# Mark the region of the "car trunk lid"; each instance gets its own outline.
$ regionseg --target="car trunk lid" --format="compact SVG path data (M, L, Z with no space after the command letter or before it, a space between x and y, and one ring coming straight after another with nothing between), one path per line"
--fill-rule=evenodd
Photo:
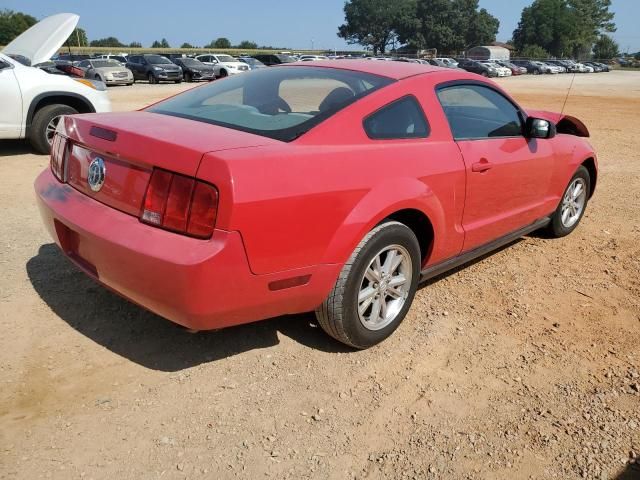
M93 114L66 117L57 131L69 139L66 144L65 181L75 189L107 205L135 216L140 214L146 191L154 167L195 178L204 153L233 149L251 147L274 142L273 140L200 122L146 112L125 113ZM91 165L100 162L104 167L104 182L98 186L97 178L91 178Z

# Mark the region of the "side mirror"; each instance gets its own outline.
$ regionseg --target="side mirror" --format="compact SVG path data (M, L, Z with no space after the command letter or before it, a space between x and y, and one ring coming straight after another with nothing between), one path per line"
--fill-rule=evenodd
M555 124L547 120L533 117L528 117L526 121L525 128L525 135L527 138L531 138L550 139L556 136L557 132Z

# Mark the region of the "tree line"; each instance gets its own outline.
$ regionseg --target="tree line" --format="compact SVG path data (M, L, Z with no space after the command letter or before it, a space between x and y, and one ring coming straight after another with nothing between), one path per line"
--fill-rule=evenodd
M348 43L361 45L377 54L386 52L390 47L403 46L404 50L418 50L435 48L442 53L457 55L474 46L489 45L495 41L500 24L499 20L485 9L479 7L479 0L356 0L348 0L344 6L345 24L338 26L338 37L345 39ZM611 0L534 0L531 5L523 9L520 21L510 41L520 55L535 58L575 56L583 58L592 54L598 58L612 58L618 54L619 47L607 33L615 32L614 14L610 12Z

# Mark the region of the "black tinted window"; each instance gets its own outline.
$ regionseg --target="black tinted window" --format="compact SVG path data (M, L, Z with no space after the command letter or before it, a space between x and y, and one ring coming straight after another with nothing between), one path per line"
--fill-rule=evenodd
M501 94L490 88L478 85L456 85L438 90L438 97L446 115L453 135L455 139L471 139L497 137L522 136L522 122L519 111L510 101Z
M423 112L417 101L414 97L409 96L396 101L382 108L365 119L364 123L364 127L367 134L371 139L395 139L424 138L428 136L429 132L429 127Z

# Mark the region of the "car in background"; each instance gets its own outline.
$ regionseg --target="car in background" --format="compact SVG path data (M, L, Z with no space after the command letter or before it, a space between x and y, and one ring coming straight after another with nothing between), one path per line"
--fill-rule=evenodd
M57 69L63 72L68 76L80 78L84 78L85 72L83 69L77 66L78 62L73 62L65 60L54 60Z
M423 59L419 60L419 63L426 64L443 68L458 68L451 65L453 64L448 64L440 60L432 58L433 59Z
M84 77L101 81L108 85L132 85L134 82L133 73L118 61L113 59L92 59L88 60L84 60L78 63L77 67L83 69L85 73Z
M542 68L534 62L529 60L512 60L511 63L526 68L528 74L539 75L543 73Z
M511 71L514 76L525 74L527 73L526 68L518 66L514 64L509 61L501 60L494 60L494 62L503 67L510 69Z
M268 67L260 61L252 57L247 56L243 56L238 58L239 61L247 64L248 65L250 70L254 70Z
M546 74L559 74L561 70L557 66L540 61L531 61L540 68L541 73Z
M499 64L492 60L488 60L484 61L480 61L479 64L480 63L487 66L487 67L495 69L498 73L499 78L500 77L507 77L512 76L512 72L510 68L505 67Z
M299 57L299 61L315 61L328 60L330 59L326 56L322 55L302 55Z
M251 56L258 60L267 66L271 66L278 65L296 62L294 61L298 61L289 54L257 54Z
M446 57L437 57L434 59L444 63L451 67L458 67L459 62L452 58Z
M608 71L608 67L606 71L600 63L593 62L583 62L585 65L594 69L594 72L599 73L601 72Z
M594 68L587 65L579 62L576 64L580 70L580 73L594 73Z
M218 77L225 77L242 73L244 73L250 70L248 65L229 55L225 54L205 54L194 57L199 61L214 68L215 76Z
M195 88L138 111L65 117L56 134L50 165L35 179L36 200L45 228L68 259L94 280L157 314L193 330L212 330L287 314L315 311L318 323L330 335L353 348L365 349L383 341L396 330L411 308L419 284L474 260L542 228L549 238L565 237L578 228L597 185L597 159L584 125L574 117L523 108L494 82L462 71L408 63L345 61L305 63L259 70ZM72 278L56 288L75 288L78 279Z
M123 65L126 65L127 61L127 55L123 54L119 55L107 54L103 54L105 55L100 55L96 58L105 59L110 59L115 60L119 62Z
M498 70L492 66L486 65L477 61L468 59L458 59L458 67L467 71L473 73L487 77L498 77L499 75Z
M73 63L83 61L91 58L91 56L86 54L79 54L64 53L53 56L52 59L53 61L68 62Z
M203 63L197 59L188 57L176 57L171 60L182 69L183 75L183 80L186 82L201 81L212 81L216 79L214 67Z
M181 68L173 63L165 57L157 54L143 54L139 55L129 55L127 61L126 67L133 72L134 80L146 80L151 84L157 84L163 81L181 83L183 79L183 74Z
M81 78L74 79L64 75L52 74L36 66L43 64L51 65L48 60L63 44L77 25L80 16L72 14L59 14L45 18L24 32L4 47L0 55L0 139L27 139L38 153L49 153L56 128L64 116L80 113L103 112L111 111L110 102L103 83ZM12 57L22 57L22 62L17 61Z

